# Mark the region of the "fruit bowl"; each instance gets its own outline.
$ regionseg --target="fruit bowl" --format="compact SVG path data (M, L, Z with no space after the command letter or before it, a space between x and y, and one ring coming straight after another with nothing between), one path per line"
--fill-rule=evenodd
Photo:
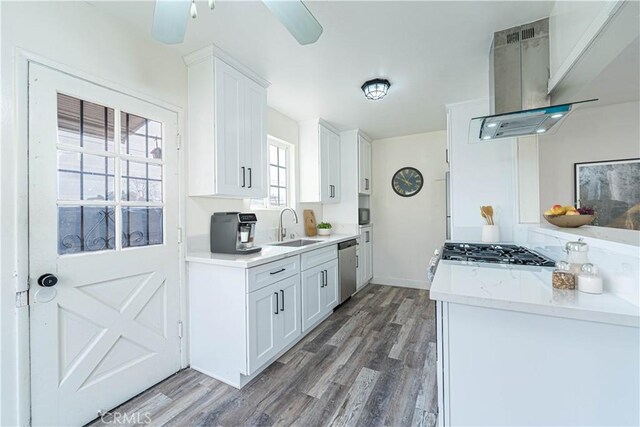
M583 214L581 215L544 215L544 218L550 223L556 226L564 228L576 228L585 225L590 224L594 221L595 217L594 215L589 215Z

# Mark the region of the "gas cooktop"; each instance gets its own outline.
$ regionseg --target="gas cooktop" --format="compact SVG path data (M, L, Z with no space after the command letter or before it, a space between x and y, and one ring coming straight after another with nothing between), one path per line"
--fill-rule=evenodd
M523 247L514 245L494 244L468 243L452 243L444 243L441 256L441 260L466 261L484 263L491 263L521 265L552 267L556 264L554 261Z

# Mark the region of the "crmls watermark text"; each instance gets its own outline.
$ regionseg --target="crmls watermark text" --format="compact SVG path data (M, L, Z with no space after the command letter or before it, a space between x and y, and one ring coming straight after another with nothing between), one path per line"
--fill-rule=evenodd
M150 413L141 413L137 412L133 413L107 412L100 416L101 421L106 424L122 425L139 424L147 425L151 423L151 418Z

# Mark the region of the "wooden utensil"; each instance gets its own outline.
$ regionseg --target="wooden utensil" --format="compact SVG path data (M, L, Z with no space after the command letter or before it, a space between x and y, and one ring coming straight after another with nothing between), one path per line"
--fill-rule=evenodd
M480 208L481 212L481 216L484 218L487 225L494 225L493 214L493 207L489 205L490 206L481 206Z
M493 214L494 216L494 211L492 206L490 205L488 206L486 206L486 213L489 219L491 225L494 225Z
M306 236L312 237L317 235L317 226L314 211L306 208L303 212L305 230Z

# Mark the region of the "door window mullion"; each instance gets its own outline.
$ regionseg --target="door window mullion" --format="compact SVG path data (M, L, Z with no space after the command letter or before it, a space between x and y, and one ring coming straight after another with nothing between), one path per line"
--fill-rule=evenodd
M121 196L122 192L121 185L121 178L122 172L121 163L119 158L122 153L121 143L122 139L121 130L121 113L119 109L114 109L114 137L116 158L115 173L115 180L114 187L115 195L114 199L116 204L115 209L115 250L118 251L122 250L122 238L123 234L122 225L122 211Z

